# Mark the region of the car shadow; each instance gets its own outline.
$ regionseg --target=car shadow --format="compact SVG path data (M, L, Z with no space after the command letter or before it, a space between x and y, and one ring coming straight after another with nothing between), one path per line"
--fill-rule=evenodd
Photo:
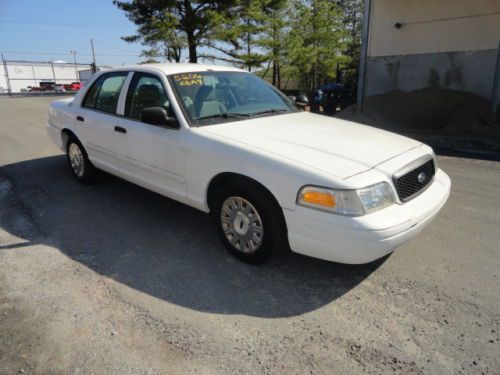
M87 186L79 184L71 175L64 156L59 155L11 164L0 168L0 202L4 208L0 218L1 229L20 237L19 244L0 244L0 251L37 243L41 243L56 247L66 255L97 272L144 293L180 306L201 311L223 314L242 314L259 317L282 317L298 315L320 308L343 295L360 283L383 263L384 259L366 265L352 266L323 261L288 252L279 255L260 266L247 265L227 254L220 242L208 215L112 176L105 174L99 183Z

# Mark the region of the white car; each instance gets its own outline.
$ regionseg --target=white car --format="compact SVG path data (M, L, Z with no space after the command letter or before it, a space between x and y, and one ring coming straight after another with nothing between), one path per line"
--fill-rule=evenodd
M370 262L387 254L416 235L429 224L446 202L450 191L450 179L438 166L432 149L417 141L375 128L299 110L286 96L253 74L235 68L201 64L152 64L110 70L99 73L72 98L54 101L49 108L48 133L53 142L66 152L74 176L83 183L91 183L98 168L212 215L223 243L230 253L247 262L258 263L267 259L278 248L289 248L298 253L331 261L354 264Z

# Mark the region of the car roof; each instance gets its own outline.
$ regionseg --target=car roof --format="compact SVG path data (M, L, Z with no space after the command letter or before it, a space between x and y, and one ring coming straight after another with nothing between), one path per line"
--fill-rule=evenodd
M131 70L140 71L146 71L150 69L158 71L161 71L167 75L174 74L192 72L215 71L234 71L245 72L244 70L234 67L230 66L216 65L206 64L184 63L157 63L153 64L145 64L126 66L106 70L106 72L117 71Z

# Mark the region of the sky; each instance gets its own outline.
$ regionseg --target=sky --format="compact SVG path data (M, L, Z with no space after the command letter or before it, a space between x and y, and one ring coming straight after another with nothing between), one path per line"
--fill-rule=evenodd
M73 56L70 51L76 51L76 59L78 63L88 63L92 62L90 39L93 38L97 65L112 65L133 64L143 60L139 55L142 49L140 43L127 43L120 39L121 36L133 35L136 29L134 24L126 17L125 13L112 4L112 0L0 0L0 50L6 60L51 61L58 60L73 62Z

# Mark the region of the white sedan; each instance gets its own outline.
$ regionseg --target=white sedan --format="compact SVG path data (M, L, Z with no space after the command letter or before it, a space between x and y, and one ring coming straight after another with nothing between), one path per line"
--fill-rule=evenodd
M54 101L49 108L48 133L53 142L66 152L71 169L76 179L83 183L93 182L100 169L213 215L222 241L231 254L250 263L261 263L279 248L289 248L298 253L331 261L354 264L370 262L387 254L416 235L429 224L446 202L450 191L450 179L438 166L432 148L415 140L359 124L301 111L283 94L253 74L235 68L198 64L152 64L110 70L97 74L73 98Z

